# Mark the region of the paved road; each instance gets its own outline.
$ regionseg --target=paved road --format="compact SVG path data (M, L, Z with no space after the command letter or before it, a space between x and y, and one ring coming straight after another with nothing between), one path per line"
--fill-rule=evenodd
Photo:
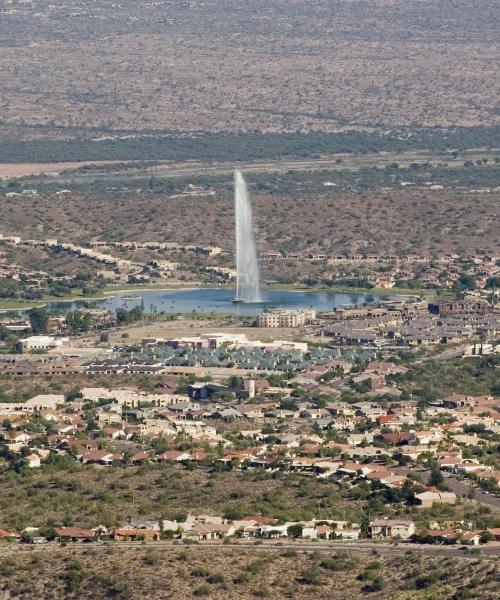
M291 171L322 170L320 169L337 170L345 169L358 170L363 167L382 166L396 162L401 166L407 166L412 163L425 163L434 159L445 159L450 165L459 167L463 165L463 157L455 158L449 155L437 154L422 152L409 152L405 153L376 153L359 156L344 154L340 154L314 159L290 159L270 161L229 162L207 163L190 161L185 163L166 163L151 168L122 170L124 171L65 174L49 177L49 181L68 185L72 183L77 183L97 181L130 180L152 176L164 178L171 178L201 175L227 175L232 174L235 168L243 168L248 172L271 172L284 173ZM28 180L33 183L44 179L33 177ZM472 161L477 154L471 152L467 157ZM479 152L476 158L482 158L485 152ZM344 162L336 162L340 157Z
M356 542L330 541L311 542L269 541L258 541L236 540L228 544L218 541L203 542L195 545L196 549L201 547L251 550L252 552L277 551L291 549L301 552L315 552L330 553L341 550L346 550L356 554L365 554L387 556L399 556L409 551L416 555L458 557L477 560L478 555L466 552L458 546L422 545L404 543L394 544L365 540ZM85 550L90 547L104 550L108 548L122 548L142 550L146 547L166 550L185 548L186 546L180 542L166 541L156 542L97 542L90 544L73 543L67 544L63 547L57 543L49 543L42 545L10 545L0 549L0 556L2 551L41 552L51 552L65 548L80 550ZM479 548L480 556L497 560L500 555L500 543L493 543Z
M461 480L451 475L445 476L445 482L448 487L458 495L463 497L467 497L471 490L474 490L474 500L497 509L500 509L500 497L491 494L487 494L479 488L468 484Z
M445 480L445 484L460 497L467 497L472 489L474 492L474 500L482 504L484 504L496 509L500 509L500 497L491 494L487 494L476 486L469 484L453 475L447 473L443 473ZM428 480L431 471L424 469L410 469L407 467L400 466L391 468L394 472L403 474L416 473L420 475L425 484Z

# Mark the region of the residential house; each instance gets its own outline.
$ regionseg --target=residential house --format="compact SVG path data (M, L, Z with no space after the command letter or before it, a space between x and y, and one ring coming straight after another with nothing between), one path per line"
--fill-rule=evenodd
M370 522L370 534L373 539L398 538L399 539L408 539L414 534L416 530L414 522L410 520L390 520L386 518L381 519L377 519Z
M141 540L154 541L158 541L160 538L160 532L156 530L137 528L120 528L112 531L112 535L115 540L120 541L136 541Z
M183 462L192 460L192 457L189 452L170 450L172 451L166 451L160 454L156 457L159 462Z
M198 540L196 541L222 539L234 535L236 530L233 524L196 523L189 529L184 530L181 535L182 540Z
M96 532L91 529L86 529L74 527L62 527L57 529L56 530L56 536L60 542L89 542L95 540L96 536Z
M456 494L452 492L431 491L429 490L415 495L416 500L418 501L423 508L429 508L436 504L455 504L457 499Z

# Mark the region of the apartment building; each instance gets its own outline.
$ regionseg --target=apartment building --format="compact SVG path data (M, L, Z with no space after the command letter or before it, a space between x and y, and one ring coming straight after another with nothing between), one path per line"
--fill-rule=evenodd
M265 328L294 328L306 325L310 323L315 319L316 315L315 311L311 309L291 309L275 308L263 312L262 314L257 317L257 326Z

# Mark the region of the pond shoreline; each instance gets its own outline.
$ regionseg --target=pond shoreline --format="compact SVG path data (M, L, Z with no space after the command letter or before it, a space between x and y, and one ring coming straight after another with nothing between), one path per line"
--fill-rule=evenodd
M132 285L112 286L103 289L101 293L93 296L71 295L60 297L47 296L37 300L8 300L0 301L0 315L11 312L27 311L33 308L45 308L52 304L71 302L99 302L118 295L123 292L138 295L144 292L148 293L165 292L176 292L202 290L234 290L230 286L216 286L207 284L182 286L178 284L174 285ZM344 286L324 286L310 287L299 285L276 285L263 286L263 292L281 292L305 294L307 293L348 294L355 296L396 296L400 297L409 296L421 297L427 299L434 299L437 295L437 290L416 290L401 288L352 288ZM135 300L130 297L130 301Z

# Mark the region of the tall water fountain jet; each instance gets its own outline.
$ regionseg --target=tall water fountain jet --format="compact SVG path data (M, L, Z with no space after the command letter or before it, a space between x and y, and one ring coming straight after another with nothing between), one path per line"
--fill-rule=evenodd
M237 169L234 174L235 196L235 219L236 241L236 265L237 273L236 294L233 302L246 302L252 303L261 302L259 268L252 224L252 212L246 183L241 172Z

